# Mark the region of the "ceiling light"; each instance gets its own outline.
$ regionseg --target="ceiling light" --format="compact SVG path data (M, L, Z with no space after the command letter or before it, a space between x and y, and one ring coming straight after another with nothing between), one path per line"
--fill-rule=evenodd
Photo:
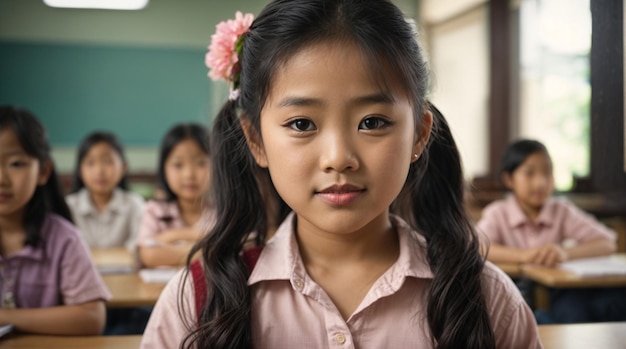
M44 0L45 4L51 7L68 8L106 9L121 10L136 10L143 9L147 4L149 0Z

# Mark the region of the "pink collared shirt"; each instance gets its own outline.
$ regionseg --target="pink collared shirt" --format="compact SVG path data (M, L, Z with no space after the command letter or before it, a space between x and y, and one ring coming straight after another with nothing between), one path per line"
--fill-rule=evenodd
M148 201L145 206L144 212L139 229L139 233L137 241L137 246L150 245L152 240L160 233L166 230L185 227L185 224L181 217L178 206L176 201L164 202L166 201Z
M482 217L477 224L478 232L483 234L491 243L505 246L525 249L539 247L551 243L560 244L567 240L573 240L578 243L582 243L598 239L616 240L616 233L599 222L592 216L582 211L566 199L552 198L545 203L536 221L531 221L525 214L511 193L505 198L489 204L483 211Z
M399 235L400 245L399 258L389 270L377 280L354 313L346 322L323 289L308 276L300 255L294 232L294 217L292 213L279 228L273 238L268 241L248 281L252 291L252 322L255 347L276 349L289 348L431 348L432 344L425 316L426 312L424 295L433 276L425 259L424 240L399 218L393 219ZM490 263L486 263L482 278L487 305L495 335L497 348L541 348L534 316L509 278ZM165 288L153 312L142 339L142 348L177 348L196 322L197 316L194 306L193 284L189 275L181 292L180 288L184 274L180 273ZM181 311L177 308L182 291Z
M0 298L3 302L2 307L13 306L20 308L39 308L63 305L75 305L97 300L109 300L111 296L92 261L89 249L75 226L60 216L53 214L48 214L41 229L41 240L37 247L25 246L22 250L6 257L0 257Z

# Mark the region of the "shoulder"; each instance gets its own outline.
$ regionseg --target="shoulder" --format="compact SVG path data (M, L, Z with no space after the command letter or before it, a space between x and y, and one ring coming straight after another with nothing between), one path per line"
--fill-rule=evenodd
M77 227L69 221L61 216L54 213L48 213L45 218L44 223L42 227L42 236L47 236L54 235L55 239L61 237L68 237L68 238L80 236Z
M482 281L483 291L488 311L496 342L496 347L509 348L542 348L541 343L535 318L533 313L510 278L499 269L489 262L486 262L482 274Z
M179 347L184 339L197 325L197 313L195 309L194 290L191 273L186 269L181 269L167 284L163 290L153 310L142 337L141 348L172 348Z
M493 201L486 206L483 210L483 215L495 215L502 214L508 210L511 204L510 199L508 198L503 198L505 199L500 199Z
M127 190L118 189L120 194L120 195L125 203L133 208L138 207L142 208L144 205L145 201L142 196L134 192Z
M144 209L147 214L157 217L162 217L169 214L169 212L176 206L171 203L163 201L155 200L150 200L145 203L145 207Z
M65 218L53 213L48 213L41 228L41 237L46 249L51 250L62 249L70 245L82 244L83 239L77 227Z

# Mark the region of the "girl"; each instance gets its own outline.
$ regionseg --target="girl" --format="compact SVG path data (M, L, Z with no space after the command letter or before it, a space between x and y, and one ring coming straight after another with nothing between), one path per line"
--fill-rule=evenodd
M140 261L144 267L171 266L179 266L184 265L185 259L192 246L201 236L201 230L197 227L208 222L200 219L203 213L211 216L208 205L204 200L209 187L210 179L210 155L208 131L201 125L191 123L177 125L169 130L162 141L160 155L158 173L158 180L165 193L165 201L151 201L147 203L140 229L138 244Z
M73 193L67 196L66 200L71 210L75 222L90 247L100 248L120 246L124 246L133 250L143 212L143 198L137 194L129 191L126 174L127 166L122 145L114 134L107 132L93 132L84 138L79 147L76 165L74 173Z
M46 334L71 335L97 335L102 331L105 320L105 301L111 297L91 260L89 251L78 231L71 223L70 213L62 195L50 154L50 149L44 128L30 112L8 106L0 106L0 296L2 303L0 310L0 325L13 324L18 331Z
M545 145L533 140L519 140L509 145L505 151L502 162L501 177L504 184L513 193L504 199L493 202L485 208L477 227L489 240L488 259L494 262L543 265L550 267L568 260L612 254L616 249L616 233L609 229L565 199L553 199L554 183L551 160ZM615 288L611 290L558 290L551 293L551 310L547 317L541 312L540 322L586 322L625 319L626 307L623 300L624 289ZM596 301L590 302L594 297ZM611 294L615 295L614 301Z
M251 348L397 348L420 347L453 348L535 348L540 346L533 316L509 278L480 257L478 240L463 206L463 179L459 155L446 121L440 113L425 101L428 75L413 29L396 6L385 0L276 0L269 4L239 40L227 34L247 19L240 15L214 36L211 50L221 47L215 40L237 43L238 60L226 70L234 91L213 124L213 185L217 214L216 225L189 254L201 256L164 289L143 336L143 347ZM273 199L261 196L259 176L269 176L281 206L293 211L276 210L282 223L272 238L265 240L269 217L264 203ZM250 234L255 232L259 249L242 251Z

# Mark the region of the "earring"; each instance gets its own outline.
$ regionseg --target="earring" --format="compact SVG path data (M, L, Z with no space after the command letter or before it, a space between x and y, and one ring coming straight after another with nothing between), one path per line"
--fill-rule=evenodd
M418 154L416 153L413 154L413 159L417 159L418 158Z

